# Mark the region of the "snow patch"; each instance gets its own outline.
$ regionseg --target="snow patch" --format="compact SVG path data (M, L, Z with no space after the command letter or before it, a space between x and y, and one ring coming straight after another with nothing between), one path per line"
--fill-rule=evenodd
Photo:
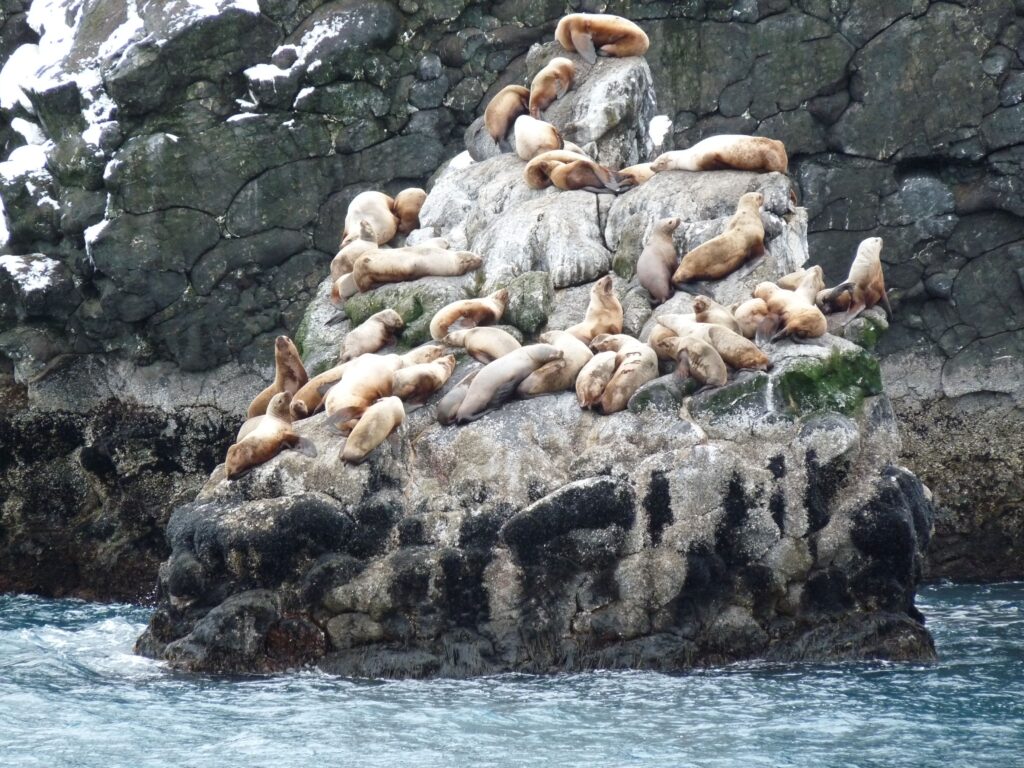
M125 3L126 19L104 42L98 50L98 56L102 59L111 57L124 49L130 44L143 36L145 31L144 24L138 13L137 0L129 0Z
M19 104L28 111L32 112L32 106L22 88L30 83L41 66L41 62L38 44L26 44L17 48L11 55L0 71L0 107L8 110Z
M248 68L243 72L249 81L263 81L272 83L277 79L288 74L289 69L282 69L273 64L261 63Z
M464 151L456 156L449 162L449 169L463 169L471 166L474 162L468 151Z
M249 119L261 117L258 113L246 112L229 116L226 121L230 123L235 123L244 121Z
M9 243L10 236L8 219L5 206L2 197L0 197L0 247L5 246Z
M655 147L663 146L665 138L672 126L672 120L666 115L657 115L650 120L648 131L651 139Z
M32 291L43 290L52 283L57 269L60 265L58 261L45 257L37 257L30 260L22 256L10 255L0 256L0 268L7 272L20 287L23 292L27 293Z
M14 149L6 161L0 164L0 177L9 182L24 176L45 173L46 153L43 145L31 144Z
M11 127L25 139L26 143L32 145L45 143L46 139L39 125L19 117L11 120Z

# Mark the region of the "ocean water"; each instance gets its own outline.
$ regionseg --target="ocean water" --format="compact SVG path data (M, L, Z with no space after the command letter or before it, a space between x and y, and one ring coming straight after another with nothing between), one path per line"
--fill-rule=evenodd
M159 663L133 656L130 648L148 618L147 609L17 596L0 597L0 767L187 767L470 766L720 766L895 767L1024 766L1024 582L987 586L932 586L922 589L918 601L936 638L941 660L932 664L744 665L678 676L631 672L602 672L546 678L510 675L467 681L350 681L308 671L258 678L196 678L173 673Z

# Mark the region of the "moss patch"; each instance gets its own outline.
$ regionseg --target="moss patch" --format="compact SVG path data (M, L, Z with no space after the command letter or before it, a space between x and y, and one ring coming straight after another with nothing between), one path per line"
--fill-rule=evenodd
M376 313L388 308L397 312L406 324L400 336L398 346L402 348L411 348L430 340L429 324L435 313L447 304L467 297L465 292L459 285L424 281L415 281L382 286L373 290L353 296L345 303L345 310L354 328Z
M751 409L764 410L766 401L765 393L769 379L767 374L759 373L754 375L708 391L694 397L691 403L690 410L693 416L717 417Z
M796 415L825 411L835 411L850 415L860 407L865 397L881 394L882 388L880 367L877 359L867 351L859 350L855 352L835 352L826 359L795 363L779 376L775 388L776 406L780 409Z

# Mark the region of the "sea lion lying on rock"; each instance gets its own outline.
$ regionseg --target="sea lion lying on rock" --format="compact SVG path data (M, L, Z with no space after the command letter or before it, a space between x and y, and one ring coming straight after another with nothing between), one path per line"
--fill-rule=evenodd
M788 168L788 157L783 143L770 138L740 135L719 135L706 138L687 149L670 151L662 154L654 160L651 167L657 173L671 170L702 171L725 170L729 169L758 172L777 172L786 173Z
M518 117L529 113L530 92L527 88L517 85L510 85L501 89L490 101L484 111L484 122L487 132L503 151L509 151L510 147L507 140L508 133L515 123Z
M292 430L290 411L291 394L285 392L280 392L271 397L265 414L249 419L240 430L236 442L228 448L225 463L227 479L235 479L249 469L268 461L283 449L296 447L299 443L300 437Z
M729 219L724 232L692 250L683 257L671 281L678 286L700 279L720 279L728 275L752 257L763 254L765 232L760 215L760 209L764 199L761 193L745 193L739 200L735 214Z
M521 382L542 365L562 358L563 352L555 346L548 344L535 344L525 346L486 365L474 376L466 391L455 417L455 422L462 423L474 421L489 411L498 408L512 396Z
M378 244L385 244L395 237L399 221L393 212L394 200L386 194L375 191L366 191L356 195L350 203L346 213L341 247L343 247L359 236L360 221L365 220L371 224L376 235Z
M616 57L642 56L649 49L649 40L646 34L638 25L624 18L609 14L573 13L562 18L556 27L555 38L565 50L578 52L587 63L594 64L598 54Z
M405 421L405 411L402 402L398 397L388 396L379 400L367 408L348 436L341 453L342 460L348 463L359 464Z
M444 339L449 332L485 325L493 325L500 320L505 310L509 296L507 289L501 289L485 297L461 300L448 304L437 311L431 320L430 327L431 337L436 340Z
M564 96L572 86L575 76L575 66L571 60L563 57L556 57L541 69L534 78L531 85L529 101L529 112L532 117L539 118L542 111L546 110L555 100Z

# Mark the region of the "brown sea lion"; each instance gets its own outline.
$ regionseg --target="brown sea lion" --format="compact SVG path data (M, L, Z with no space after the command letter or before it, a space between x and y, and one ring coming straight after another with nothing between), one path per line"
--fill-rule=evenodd
M543 189L552 185L565 191L582 190L598 193L623 191L629 187L630 180L620 176L615 172L597 163L585 155L561 149L541 153L529 161L524 171L524 178L528 186L534 189Z
M397 234L406 235L419 227L419 213L427 196L426 191L420 188L406 188L399 192L394 199L393 212L398 219Z
M642 29L633 22L618 16L607 14L573 13L562 18L556 27L555 38L567 51L576 51L587 63L594 64L598 54L616 57L641 56L646 52L649 46L649 39Z
M673 284L679 285L702 279L721 279L735 270L750 258L764 253L764 229L760 215L760 208L763 203L762 193L745 193L738 203L736 213L729 219L724 232L692 250L683 257L672 279Z
M739 326L731 312L725 307L706 296L695 296L692 303L696 321L700 323L705 323L719 325L738 333Z
M724 326L699 322L687 336L695 337L711 345L719 354L726 365L735 369L766 370L771 366L768 356L752 342L740 334Z
M520 342L507 332L498 328L483 326L450 332L444 337L444 343L450 346L464 347L470 356L479 361L486 364L521 347Z
M393 342L396 334L404 328L404 322L398 313L392 309L385 309L372 315L357 327L351 330L346 334L342 343L339 362L343 363L353 359L365 353L376 352L385 346Z
M691 376L703 385L714 387L723 386L727 383L728 376L727 367L721 356L711 345L694 335L687 335L668 340L665 344L675 351L675 357L679 363L679 374Z
M654 226L637 262L637 276L640 283L649 293L655 306L669 300L673 293L671 278L676 268L678 259L672 234L678 227L681 221L678 217L660 219Z
M745 338L754 339L758 328L768 314L767 304L761 298L753 298L732 306L732 312L740 332Z
M474 421L489 411L499 407L514 394L519 384L536 369L553 360L561 359L563 354L561 350L549 344L535 344L523 347L484 366L471 382L457 411L456 422L463 423Z
M405 421L405 412L403 404L399 397L388 396L377 401L367 408L348 436L341 453L341 459L348 463L359 464Z
M622 306L614 291L612 277L608 275L597 280L591 289L589 304L583 321L564 330L588 344L598 335L603 333L620 334L623 326L623 311Z
M808 274L808 268L802 267L781 277L774 281L779 287L788 290L795 290L802 279Z
M580 371L594 355L586 344L570 333L555 330L542 333L539 338L541 342L551 344L563 352L563 358L545 364L536 370L520 383L516 391L519 397L528 398L573 389L577 377Z
M558 163L569 163L581 160L591 160L588 156L580 152L563 148L544 152L530 160L524 170L524 179L529 187L533 189L543 189L552 185L548 173L549 164Z
M351 239L346 245L342 246L331 262L330 269L330 276L333 283L346 274L351 272L354 260L364 253L378 248L377 237L372 225L368 220L364 219L359 222L358 234L355 239Z
M229 480L235 479L249 469L265 462L272 458L284 448L293 448L298 445L300 437L293 431L288 413L291 395L282 391L271 398L272 410L257 418L246 432L228 449L225 462L226 475Z
M529 113L530 90L520 85L508 85L500 90L490 101L484 111L484 122L488 133L495 142L506 152L510 149L507 139L508 132L513 126L519 116Z
M435 392L442 388L451 376L457 363L454 355L448 355L432 362L404 367L394 374L392 390L394 395L411 404L422 404Z
M575 66L571 60L563 57L556 57L547 63L537 74L532 81L529 102L529 112L532 117L539 118L542 111L546 110L555 100L564 96L572 86L575 76Z
M397 231L398 219L393 213L394 199L385 194L375 191L366 191L356 195L350 203L346 213L341 247L343 247L359 236L360 220L366 220L371 224L376 235L378 244L384 244L393 239Z
M447 393L441 398L437 405L435 414L439 423L445 426L452 424L455 420L458 411L474 379L483 367L479 367L466 375Z
M595 354L579 373L576 380L576 392L578 401L581 407L585 409L593 408L600 400L605 389L615 372L617 357L617 352L609 350Z
M770 138L740 135L719 135L706 138L687 149L665 152L654 160L651 167L656 173L670 170L705 171L730 169L757 172L777 172L786 173L788 168L788 157L783 143Z
M493 325L501 319L508 301L508 291L503 288L485 297L455 301L443 307L435 313L430 324L431 337L436 340L441 340L451 331L483 325Z
M368 352L350 363L341 380L328 390L323 402L330 421L344 434L348 433L367 408L377 400L392 395L393 375L405 363L399 355L380 355Z
M883 244L882 238L874 237L863 240L859 245L846 280L838 286L827 291L823 290L816 297L816 302L819 308L828 313L845 312L847 322L865 309L881 303L888 319L892 321L892 312L885 286L880 255Z
M669 339L674 338L679 334L663 325L657 323L652 327L647 340L648 345L654 350L660 360L675 360L675 352L673 348L666 343Z
M354 262L352 276L359 290L364 292L382 284L408 281L428 276L456 276L465 274L480 267L483 261L479 256L467 251L451 251L435 248L429 249L413 246L409 247L372 251L362 255Z
M275 418L291 423L293 419L290 410L291 396L286 392L280 392L273 396L269 403L265 414L247 419L240 428L236 436L236 443L240 441L266 419Z
M264 414L271 398L279 392L286 392L291 396L309 380L297 348L291 339L282 335L275 338L275 377L274 382L257 395L248 407L247 416L252 417Z
M780 319L782 327L775 335L772 341L787 335L799 340L823 336L827 331L827 320L820 310L795 291L785 290L770 282L762 282L755 287L754 296L765 301L769 314L777 315Z
M600 411L606 415L623 410L627 407L629 400L639 387L657 377L659 373L657 355L651 347L634 339L632 344L622 342L617 351L615 372L603 392L599 403ZM597 342L603 337L594 340L600 350L604 345Z
M527 115L517 118L514 129L516 154L523 160L528 162L538 155L543 153L562 149L564 142L560 133L553 125Z

